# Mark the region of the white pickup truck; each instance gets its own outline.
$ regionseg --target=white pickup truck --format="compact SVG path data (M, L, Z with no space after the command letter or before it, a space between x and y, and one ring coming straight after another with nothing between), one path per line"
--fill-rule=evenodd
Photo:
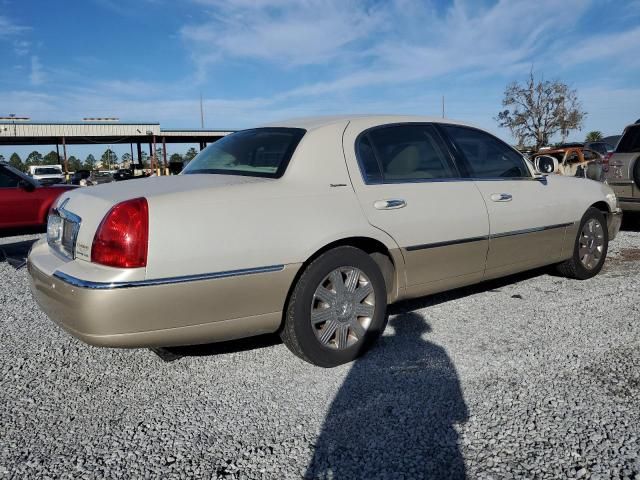
M33 165L29 167L28 174L42 184L48 185L51 184L64 183L65 179L61 165L39 165L33 166Z

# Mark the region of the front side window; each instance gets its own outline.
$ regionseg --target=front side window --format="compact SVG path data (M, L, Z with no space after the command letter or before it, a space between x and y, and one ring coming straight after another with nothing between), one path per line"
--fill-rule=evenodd
M413 124L409 125L398 125L376 128L362 135L357 142L357 154L366 183L391 183L453 178L457 176L446 149L434 128L430 125Z
M474 178L522 178L531 176L524 160L520 154L504 143L491 135L473 128L450 125L443 125L442 127L467 160L470 176Z
M258 128L236 132L225 137L210 145L197 155L183 170L181 174L219 174L252 176L274 178L278 178L282 176L293 153L304 134L306 130L294 128Z

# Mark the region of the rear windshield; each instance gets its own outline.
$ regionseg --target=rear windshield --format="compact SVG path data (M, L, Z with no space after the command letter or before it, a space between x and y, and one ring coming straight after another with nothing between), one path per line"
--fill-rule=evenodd
M282 176L293 153L306 130L291 128L258 128L237 132L226 136L210 145L197 155L183 170L181 174L223 174L278 178Z
M640 152L640 125L632 126L627 129L624 134L620 140L616 149L616 153L625 153Z
M55 168L50 167L48 168L36 168L34 174L37 175L60 175L62 171Z

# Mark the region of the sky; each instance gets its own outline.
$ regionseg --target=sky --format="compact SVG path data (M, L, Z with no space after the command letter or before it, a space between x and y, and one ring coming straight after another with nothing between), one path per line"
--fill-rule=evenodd
M0 0L0 116L11 114L47 121L71 121L89 117L117 117L122 120L159 122L164 129L200 127L199 97L203 96L205 128L238 129L287 118L321 114L358 113L387 113L441 115L443 95L447 117L475 124L513 142L508 130L499 128L495 120L507 83L525 80L530 71L545 79L563 81L575 89L587 115L582 131L573 133L568 140L582 140L588 131L599 130L606 135L617 134L640 116L640 0L549 0L525 1L453 0L91 0ZM86 154L88 147L70 147L71 153ZM25 148L0 148L0 155L15 150L25 152Z

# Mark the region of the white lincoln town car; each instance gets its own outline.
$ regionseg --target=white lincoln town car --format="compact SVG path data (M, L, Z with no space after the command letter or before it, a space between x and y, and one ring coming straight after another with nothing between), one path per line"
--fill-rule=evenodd
M585 179L539 174L523 156L504 142L482 130L452 121L425 117L381 116L310 117L232 133L201 151L178 176L115 183L65 192L50 211L46 238L34 245L27 260L35 298L46 314L73 335L92 345L115 347L151 347L201 344L279 331L289 350L313 364L328 367L351 361L366 350L385 328L387 304L398 300L422 296L546 265L556 265L560 273L579 280L595 276L603 266L609 244L620 228L621 214L614 194L608 185Z

